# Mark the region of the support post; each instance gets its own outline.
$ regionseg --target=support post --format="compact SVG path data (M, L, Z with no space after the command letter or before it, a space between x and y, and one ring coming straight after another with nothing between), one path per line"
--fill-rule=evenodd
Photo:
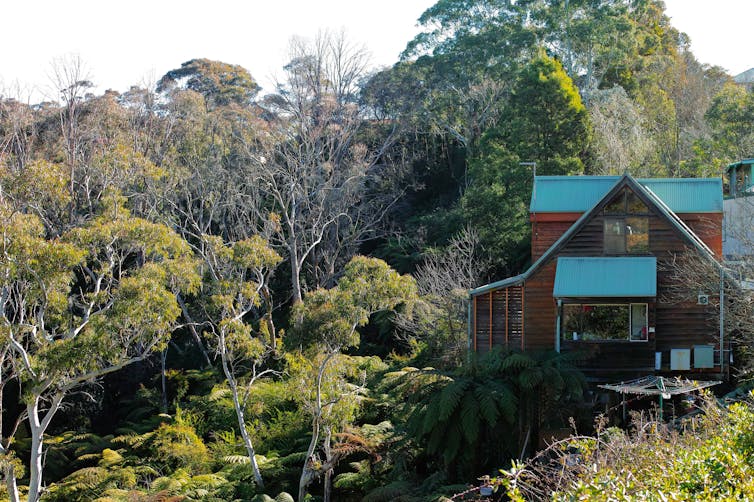
M470 293L468 300L467 309L467 329L468 341L467 339L468 350L471 351L472 345L472 305L473 297Z
M524 351L525 349L525 295L524 286L522 283L521 288L521 350Z
M556 328L555 335L555 351L560 353L561 349L561 322L562 300L558 298L557 303Z
M492 350L493 324L493 293L492 289L489 293L489 337L488 342L489 342L488 346L490 351Z
M477 350L477 296L473 296L473 347L475 353Z
M510 315L509 300L509 294L510 288L505 288L506 293L505 314L505 346L506 350L510 348L509 345L509 319Z
M726 377L725 364L725 355L724 332L724 304L725 300L724 295L724 283L725 273L722 264L720 267L720 286L719 301L720 305L719 320L720 355L720 365L721 373L724 378Z

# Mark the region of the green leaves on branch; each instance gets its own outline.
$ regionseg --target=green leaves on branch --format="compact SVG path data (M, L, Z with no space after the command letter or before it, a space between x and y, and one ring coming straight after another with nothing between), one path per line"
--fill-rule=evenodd
M328 347L332 351L358 346L359 340L357 329L366 325L371 314L384 310L391 310L403 304L409 306L417 296L416 284L409 275L400 275L379 259L356 256L345 266L345 273L336 287L329 289L318 289L306 295L302 303L294 306L293 317L302 320L296 328L290 341L292 345L307 346L316 345Z

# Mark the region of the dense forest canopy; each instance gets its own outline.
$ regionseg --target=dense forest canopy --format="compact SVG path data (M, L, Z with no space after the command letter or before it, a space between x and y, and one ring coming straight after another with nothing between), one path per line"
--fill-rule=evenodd
M493 353L478 361L466 352L466 291L484 281L521 271L529 259L528 208L534 163L538 174L630 174L655 177L718 176L726 164L753 154L754 94L717 67L700 64L689 49L689 38L672 26L658 0L440 0L419 18L421 29L392 68L371 69L366 49L352 44L343 34L323 32L313 40L293 39L282 78L270 92L262 92L252 71L230 63L195 58L168 72L153 86L94 95L82 62L72 57L54 67L58 99L31 105L8 93L0 94L0 321L0 468L4 482L2 497L11 500L272 500L361 500L435 500L531 451L531 432L547 423L566 423L586 383L561 354Z

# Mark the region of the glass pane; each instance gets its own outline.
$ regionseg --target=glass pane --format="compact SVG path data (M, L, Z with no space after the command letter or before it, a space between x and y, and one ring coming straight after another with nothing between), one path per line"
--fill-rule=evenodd
M623 219L613 218L605 218L604 227L604 252L607 254L622 254L626 252L625 237L625 224Z
M605 214L623 214L626 212L625 205L625 190L620 192L606 205L604 210Z
M647 340L648 327L647 324L647 304L631 304L631 332L630 339L633 341L640 341Z
M647 206L640 200L638 196L632 192L627 192L627 212L630 214L648 214L649 210Z
M563 306L562 335L565 340L584 340L588 341L599 340L627 340L629 332L629 305L591 305L571 304Z
M625 227L626 235L626 252L636 254L649 252L649 244L648 240L649 236L649 222L647 217L633 217L631 218L626 218L626 223Z

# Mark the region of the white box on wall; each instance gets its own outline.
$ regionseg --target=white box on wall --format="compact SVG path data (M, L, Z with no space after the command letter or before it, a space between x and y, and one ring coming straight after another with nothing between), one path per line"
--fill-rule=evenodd
M673 371L690 370L691 349L671 349L670 354L670 369Z

